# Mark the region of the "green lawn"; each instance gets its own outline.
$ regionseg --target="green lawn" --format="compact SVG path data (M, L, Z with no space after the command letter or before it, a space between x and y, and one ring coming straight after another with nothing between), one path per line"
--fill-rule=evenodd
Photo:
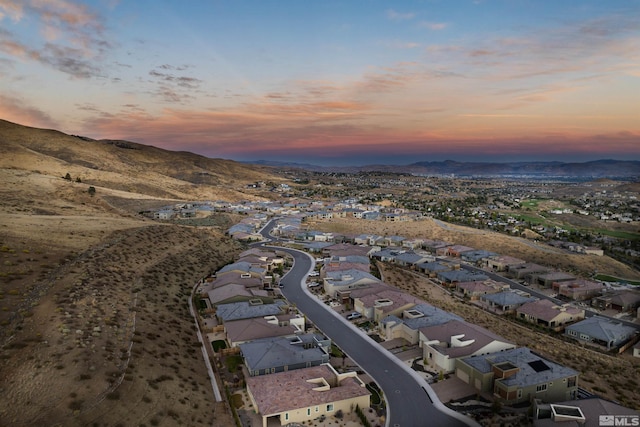
M634 281L607 275L601 274L597 274L594 279L607 282L616 282L627 283L633 285L640 286L640 281Z

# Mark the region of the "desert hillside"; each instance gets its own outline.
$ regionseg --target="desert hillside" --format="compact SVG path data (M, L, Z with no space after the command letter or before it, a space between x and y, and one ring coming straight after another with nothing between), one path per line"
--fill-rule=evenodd
M205 200L221 198L226 199L246 199L247 195L241 192L248 183L259 181L277 182L280 178L272 174L269 169L222 159L213 159L187 152L176 152L126 141L98 140L64 134L58 131L32 128L0 120L0 169L11 169L52 178L64 177L68 173L74 183L78 178L84 184L111 192L119 191L121 196L136 197L140 194L149 197L172 199L190 199Z
M97 141L66 135L58 131L35 129L0 121L0 291L0 424L10 426L37 425L228 425L232 423L223 402L216 405L187 303L194 281L230 262L242 248L224 235L225 228L239 220L229 215L217 215L218 227L192 228L154 222L139 216L136 212L180 201L216 199L235 200L264 197L259 193L246 193L247 182L280 180L266 170L226 160L210 159L188 153L178 153L123 141Z

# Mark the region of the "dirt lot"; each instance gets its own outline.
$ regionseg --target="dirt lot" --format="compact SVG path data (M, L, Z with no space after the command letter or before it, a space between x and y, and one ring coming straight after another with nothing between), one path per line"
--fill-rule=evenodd
M223 404L215 403L187 302L195 280L221 267L234 259L240 248L216 229L160 225L147 221L104 214L92 217L20 214L2 214L0 234L3 261L0 278L1 335L0 368L0 424L10 426L45 425L76 426L201 425L233 425L233 420Z

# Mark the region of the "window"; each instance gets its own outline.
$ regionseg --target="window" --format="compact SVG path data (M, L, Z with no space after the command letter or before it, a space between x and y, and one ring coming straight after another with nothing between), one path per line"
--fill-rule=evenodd
M522 389L518 389L517 392L517 397L518 399L522 398Z
M319 407L317 406L316 405L315 410L316 413L319 412Z
M307 414L309 417L311 413L311 409L309 408L307 408Z
M289 418L289 414L287 413L285 413L285 420L288 420Z
M327 412L329 412L333 411L334 407L334 405L332 404L327 404L326 409Z
M540 392L548 390L547 389L547 384L541 384L536 387L536 392Z

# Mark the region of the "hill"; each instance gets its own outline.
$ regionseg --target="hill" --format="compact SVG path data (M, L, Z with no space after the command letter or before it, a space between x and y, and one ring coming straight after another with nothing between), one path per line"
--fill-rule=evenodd
M240 192L248 183L259 181L278 181L267 168L262 168L222 159L213 159L187 152L176 152L127 141L115 140L96 140L79 136L68 135L58 131L32 128L0 120L0 168L29 172L57 179L69 173L73 180L79 178L84 183L120 196L134 197L138 196L184 200L193 199L206 200L220 198L231 200L247 199L247 195Z
M247 193L246 183L280 180L265 169L183 152L174 152L126 141L101 141L0 121L0 259L0 424L8 426L39 425L81 426L92 425L233 425L226 405L215 401L187 303L194 282L234 259L242 247L224 235L225 228L239 220L228 214L217 215L218 227L190 227L152 222L136 214L139 210L189 200L264 198L259 192Z

